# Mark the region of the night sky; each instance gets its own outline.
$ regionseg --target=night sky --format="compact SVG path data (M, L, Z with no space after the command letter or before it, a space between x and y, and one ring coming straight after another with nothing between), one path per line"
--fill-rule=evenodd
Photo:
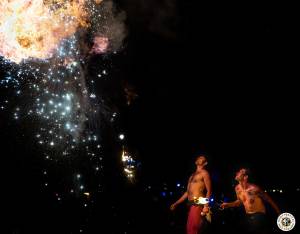
M183 206L176 214L170 214L168 207L183 193L188 178L195 168L193 162L198 153L205 153L209 159L209 167L213 181L213 195L218 199L226 197L233 199L234 172L241 166L249 167L252 171L255 182L267 190L282 189L284 194L270 193L284 210L295 214L300 203L294 199L299 196L298 166L296 162L299 155L299 92L297 83L298 32L294 7L271 4L235 6L227 3L206 5L189 1L156 0L146 1L129 1L118 0L117 7L126 12L127 35L118 54L96 57L91 73L100 62L108 67L108 78L102 81L97 88L106 101L107 108L120 113L117 121L113 124L108 121L104 111L95 122L103 145L103 170L100 176L90 172L90 162L80 152L71 160L58 160L50 163L41 157L42 149L36 148L31 136L34 123L12 121L10 109L0 112L2 186L5 222L9 231L0 232L17 234L26 233L150 233L164 231L168 233L183 233L186 214ZM124 133L126 144L138 161L137 173L135 183L128 182L124 176L120 162L120 151L122 144L118 138L118 133ZM86 198L81 195L72 196L67 194L68 187L77 171L85 175L85 182L91 193L92 201L87 208L82 207ZM130 105L126 105L124 87L130 87L138 95ZM12 90L1 89L0 100L5 100ZM4 66L0 66L0 78L6 72ZM62 197L62 202L55 199L58 192ZM101 184L101 192L96 191L97 184ZM46 190L43 186L45 182L51 184ZM12 107L19 104L12 98ZM48 171L47 179L43 174L44 170ZM110 227L109 222L115 223Z

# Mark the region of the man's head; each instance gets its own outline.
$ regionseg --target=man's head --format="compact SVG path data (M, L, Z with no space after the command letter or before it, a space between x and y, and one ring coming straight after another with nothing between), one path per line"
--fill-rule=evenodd
M235 180L239 181L237 182L248 181L249 176L250 174L250 170L246 168L242 168L236 172Z
M207 159L208 158L204 155L198 155L195 160L196 167L197 166L201 166L203 167L207 165L208 164Z

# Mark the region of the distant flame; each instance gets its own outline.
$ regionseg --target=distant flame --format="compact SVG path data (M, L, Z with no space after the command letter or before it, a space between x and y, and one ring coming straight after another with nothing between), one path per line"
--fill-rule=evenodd
M69 37L75 33L79 27L88 27L87 18L88 15L85 6L86 0L0 0L0 55L13 62L20 63L21 61L29 58L44 59L50 58L58 47L62 40Z
M103 54L103 53L107 52L107 50L109 45L109 41L107 37L102 37L98 36L94 38L94 44L92 48L91 53L99 54Z

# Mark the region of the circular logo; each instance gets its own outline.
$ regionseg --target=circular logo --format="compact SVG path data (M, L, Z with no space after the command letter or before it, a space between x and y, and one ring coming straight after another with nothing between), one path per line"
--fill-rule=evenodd
M283 231L289 231L293 229L295 225L296 222L294 216L292 214L288 213L283 213L280 215L279 216L277 220L277 224L279 228Z

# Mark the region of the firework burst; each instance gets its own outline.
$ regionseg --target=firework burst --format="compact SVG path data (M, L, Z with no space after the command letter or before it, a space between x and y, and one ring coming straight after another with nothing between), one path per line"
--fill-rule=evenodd
M110 31L125 31L115 29L116 25L123 29L123 22L119 21L114 12L111 1L61 0L2 0L0 6L0 55L3 59L2 66L9 67L4 78L0 80L0 85L6 87L13 87L20 98L26 101L26 106L18 106L14 108L13 118L18 121L25 117L34 122L36 132L33 133L37 143L43 148L44 155L47 160L59 155L65 157L74 155L76 151L84 149L84 155L89 155L96 171L101 170L101 146L97 132L89 126L101 110L104 102L95 94L92 81L102 76L88 77L88 63L94 55L103 54L116 51L117 47L114 43L114 35L118 36L118 46L121 36ZM107 75L106 68L97 73ZM6 101L0 105L1 109L5 109ZM109 30L110 24L114 26Z

